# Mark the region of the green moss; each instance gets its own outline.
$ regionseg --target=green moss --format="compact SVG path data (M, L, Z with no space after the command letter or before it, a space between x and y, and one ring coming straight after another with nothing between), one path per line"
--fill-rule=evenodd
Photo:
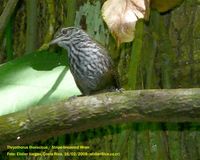
M139 66L141 59L141 55L143 36L144 26L144 22L142 21L138 21L136 26L135 39L133 43L131 54L130 65L129 64L128 78L128 82L126 86L124 87L127 89L136 89L137 79L137 75Z
M76 16L74 24L79 27L81 26L81 28L85 29L91 36L105 46L108 44L109 40L109 35L110 37L108 30L105 28L103 20L101 16L101 5L100 1L95 1L94 3L90 3L88 0L84 5L80 6L78 11L76 12Z

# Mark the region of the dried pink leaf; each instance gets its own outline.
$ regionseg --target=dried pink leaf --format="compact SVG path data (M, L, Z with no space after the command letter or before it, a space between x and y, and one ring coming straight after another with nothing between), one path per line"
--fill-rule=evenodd
M107 24L112 34L115 38L117 41L118 45L119 45L124 42L129 42L133 40L134 38L135 26L138 19L144 19L142 18L148 19L149 13L149 6L150 0L107 0L104 4L102 8L102 12L103 18Z

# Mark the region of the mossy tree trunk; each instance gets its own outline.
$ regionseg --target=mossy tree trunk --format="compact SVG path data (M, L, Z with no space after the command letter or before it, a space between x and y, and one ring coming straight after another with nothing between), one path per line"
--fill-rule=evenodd
M139 47L134 45L136 53L139 50L140 54L140 60L136 78L136 88L141 89L152 88L181 88L200 87L200 55L199 57L200 49L200 43L199 39L200 35L199 29L200 23L199 19L200 15L200 9L198 1L192 0L186 0L181 6L168 13L160 15L157 11L151 11L151 15L149 23L145 24L142 40L143 42L142 49L137 49ZM135 133L135 145L137 148L135 151L135 159L178 159L182 160L193 159L198 160L200 155L199 136L200 135L199 128L199 124L189 123L174 124L162 123L158 124L152 123L142 123L140 124L134 124L136 128L134 131ZM135 57L138 53L134 54L134 50L131 56ZM127 77L134 76L128 71L129 75ZM127 86L130 88L135 88L134 86Z

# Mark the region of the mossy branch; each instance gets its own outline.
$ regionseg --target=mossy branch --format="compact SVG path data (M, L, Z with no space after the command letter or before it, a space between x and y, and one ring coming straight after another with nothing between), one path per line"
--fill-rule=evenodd
M97 95L80 97L70 100L50 105L33 107L26 110L6 115L0 117L0 149L5 149L6 145L15 145L32 143L32 142L46 139L55 136L67 133L78 132L93 128L100 127L111 124L117 123L134 121L135 122L193 122L200 121L200 89L171 89L167 90L142 90L106 93Z

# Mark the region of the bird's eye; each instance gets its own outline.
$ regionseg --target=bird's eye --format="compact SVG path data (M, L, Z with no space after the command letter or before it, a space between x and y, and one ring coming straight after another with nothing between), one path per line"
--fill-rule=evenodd
M62 34L66 35L67 34L67 30L66 29L62 29L61 32Z

